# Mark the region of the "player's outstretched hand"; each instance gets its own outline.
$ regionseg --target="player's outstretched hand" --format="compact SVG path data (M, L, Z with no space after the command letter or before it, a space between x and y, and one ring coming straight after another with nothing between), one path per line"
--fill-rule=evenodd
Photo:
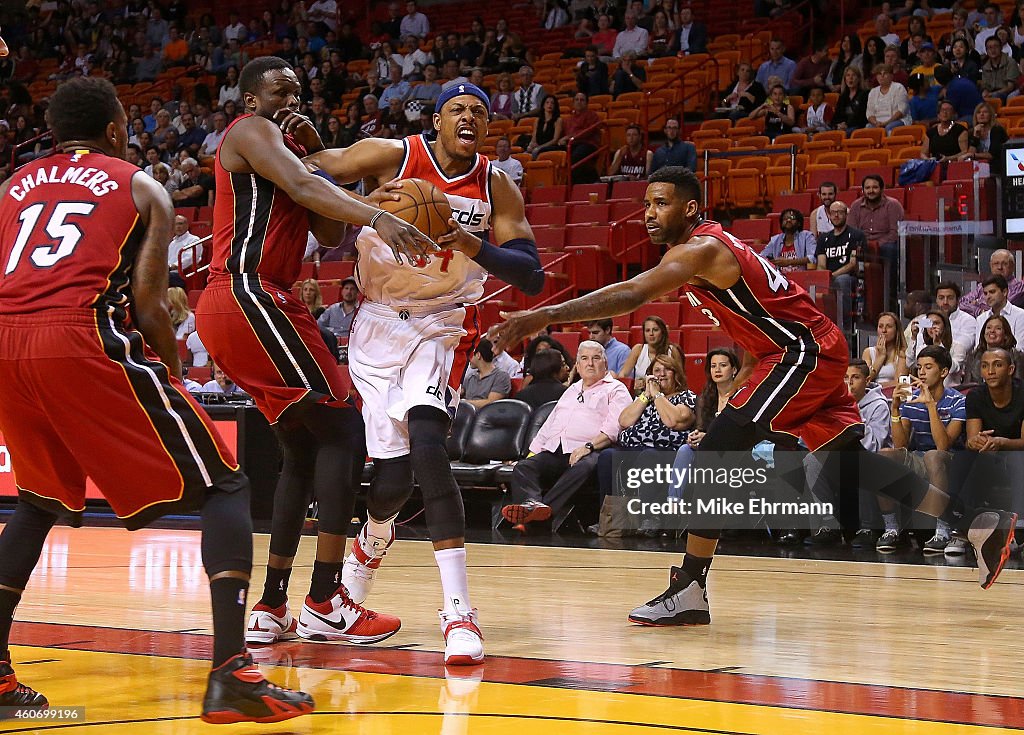
M290 135L310 153L323 150L324 146L317 130L309 118L299 112L284 108L274 114L274 120L279 126L282 132Z
M506 351L513 348L525 338L534 335L550 323L546 314L541 310L529 311L505 312L498 312L506 321L490 328L486 337L492 342L497 352Z
M441 249L433 241L414 226L388 212L383 212L374 223L374 228L383 241L391 248L397 262L402 265L404 256L410 264L424 260Z
M472 257L476 255L480 249L480 244L476 237L469 233L459 225L457 221L450 217L447 223L449 227L449 231L437 238L437 244L443 248L448 248L461 251Z
M381 203L385 201L400 201L401 197L393 191L402 187L400 179L393 179L382 184L370 194L366 198L371 205L380 208Z

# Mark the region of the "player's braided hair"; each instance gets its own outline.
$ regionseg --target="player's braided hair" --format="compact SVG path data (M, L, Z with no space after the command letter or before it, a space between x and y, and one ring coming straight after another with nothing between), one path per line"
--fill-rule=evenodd
M62 82L51 97L46 114L46 119L57 143L74 140L90 140L105 137L107 125L116 120L120 111L120 106L115 88L107 79L99 77L78 77Z

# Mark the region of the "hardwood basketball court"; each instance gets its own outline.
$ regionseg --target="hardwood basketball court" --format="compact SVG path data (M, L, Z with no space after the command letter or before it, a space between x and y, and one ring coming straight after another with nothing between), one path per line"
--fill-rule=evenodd
M1024 655L1020 621L1024 573L1010 568L987 593L979 589L974 568L718 556L710 576L711 627L646 629L626 623L628 609L662 592L679 553L471 544L468 549L472 603L479 608L488 659L482 667L444 670L437 614L439 579L428 542L398 541L386 559L369 605L403 618L403 629L384 645L364 647L293 642L253 651L274 682L305 689L317 699L317 714L275 725L234 725L231 732L501 734L611 735L641 733L832 734L836 735L994 733L1024 730L1024 684L1015 668ZM0 722L2 732L163 733L211 732L198 718L211 641L207 585L200 558L198 531L146 530L131 534L115 528L56 528L16 615L11 649L19 678L47 695L53 708L85 706L85 721ZM303 538L290 591L293 611L301 605L313 556L313 538ZM268 536L257 535L253 590L260 590Z

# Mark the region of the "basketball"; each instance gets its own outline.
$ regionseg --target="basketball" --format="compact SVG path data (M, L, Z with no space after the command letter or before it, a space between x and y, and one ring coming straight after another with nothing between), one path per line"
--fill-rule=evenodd
M452 215L452 210L446 197L431 183L422 179L411 178L401 180L399 188L393 189L390 193L398 195L400 199L396 201L385 201L380 204L381 208L391 213L416 227L430 238L435 239L449 231L448 221Z

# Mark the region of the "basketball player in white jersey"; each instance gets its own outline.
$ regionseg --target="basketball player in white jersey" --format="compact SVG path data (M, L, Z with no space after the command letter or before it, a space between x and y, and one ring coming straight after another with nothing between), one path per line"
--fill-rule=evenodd
M381 561L394 538L394 519L411 494L413 474L422 490L426 519L441 577L445 605L440 612L447 665L472 665L483 661L482 637L469 599L464 542L465 517L461 494L452 475L445 444L466 366L480 335L476 307L488 272L532 295L541 292L544 277L520 192L510 178L478 152L488 128L489 100L483 91L469 83L452 87L439 97L433 119L438 139L432 143L420 135L401 140L365 139L346 149L325 150L305 159L308 165L323 170L341 185L367 178L379 182L410 178L426 179L446 195L453 210L450 232L436 239L443 252L411 262L400 258L367 226L356 240L359 258L355 274L365 299L353 324L349 344L350 372L364 404L368 451L376 467L367 501L369 517L344 565L343 582L357 604L367 597ZM488 230L492 230L496 246L487 240Z

